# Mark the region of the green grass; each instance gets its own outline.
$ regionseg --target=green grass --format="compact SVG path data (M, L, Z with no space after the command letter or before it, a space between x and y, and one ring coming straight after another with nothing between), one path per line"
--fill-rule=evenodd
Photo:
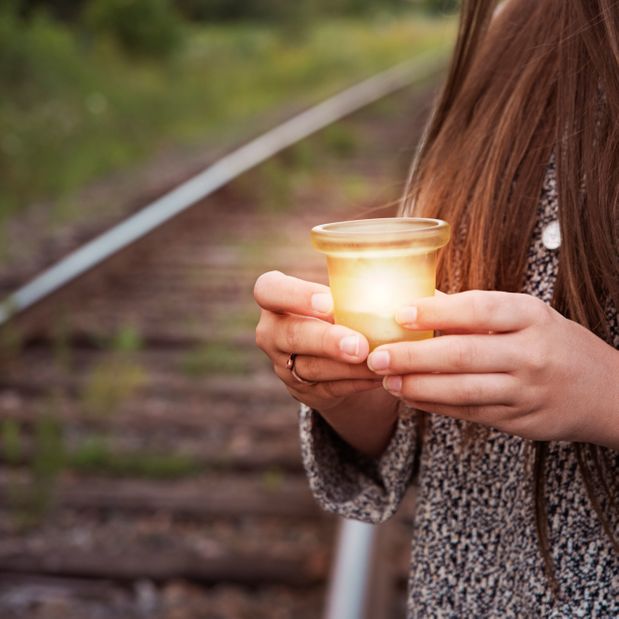
M216 343L210 343L201 345L190 351L181 359L180 368L187 377L200 378L212 374L222 374L239 375L246 374L250 369L250 359L247 352L235 348L231 345Z
M80 473L106 475L117 477L137 477L151 479L176 479L197 474L204 469L203 465L190 455L178 452L166 453L145 450L125 451L112 450L104 438L96 437L91 437L67 455L67 469Z
M272 26L243 24L193 27L180 54L167 61L129 60L111 45L82 39L62 26L39 17L12 37L10 45L0 46L0 194L0 221L37 200L52 200L55 220L62 221L78 215L74 194L82 186L113 171L133 165L161 151L178 145L231 143L254 130L256 122L275 109L297 108L319 100L347 85L419 52L448 46L453 33L453 20L401 16L391 19L341 19L316 24L301 37L293 38ZM356 147L350 136L333 134L332 146L343 153ZM10 25L0 23L0 37L11 32Z
M61 422L47 415L36 422L32 439L32 455L28 457L24 448L25 437L19 424L13 420L0 420L0 452L6 464L14 467L26 465L31 473L33 493L44 495L41 505L50 500L56 478L64 471L92 474L160 479L178 478L198 473L204 470L204 465L191 455L176 451L163 452L145 448L130 450L119 450L112 447L106 435L89 435L73 448L68 447Z
M7 463L15 465L19 463L22 458L23 447L23 443L20 426L16 421L9 419L0 420L0 452Z

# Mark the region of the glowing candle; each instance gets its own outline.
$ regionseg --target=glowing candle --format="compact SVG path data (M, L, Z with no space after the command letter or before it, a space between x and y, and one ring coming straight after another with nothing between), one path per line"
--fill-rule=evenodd
M416 218L381 218L324 224L313 228L311 233L313 246L327 256L330 286L334 302L334 316L336 323L344 325L362 333L368 338L371 349L388 342L425 339L434 336L432 331L413 331L401 328L394 319L395 311L403 306L413 304L416 298L434 295L436 280L436 258L439 249L449 241L450 229L446 222L434 219Z

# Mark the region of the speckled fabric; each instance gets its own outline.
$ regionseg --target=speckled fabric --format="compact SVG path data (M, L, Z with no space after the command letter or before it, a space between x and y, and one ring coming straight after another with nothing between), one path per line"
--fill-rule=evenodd
M619 561L591 505L577 467L574 447L568 443L551 443L548 454L546 495L552 551L561 594L554 599L546 581L536 536L532 490L532 442L489 429L483 440L466 445L461 421L429 414L422 453L417 455L415 411L403 411L390 444L379 461L363 457L342 441L317 413L302 405L300 416L302 454L311 488L320 505L345 517L376 523L382 522L394 514L411 480L414 459L419 455L420 461L410 568L408 617L493 618L562 617L619 618ZM547 302L551 300L560 249L548 250L542 241L544 227L558 218L556 171L551 161L539 206L539 217L532 241L524 291ZM616 309L609 305L608 317L614 346L619 349L619 332ZM609 450L616 464L619 471L618 453Z

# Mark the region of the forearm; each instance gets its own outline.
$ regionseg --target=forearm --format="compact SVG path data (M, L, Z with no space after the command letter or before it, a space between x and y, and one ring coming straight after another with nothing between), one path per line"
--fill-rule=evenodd
M319 410L320 414L342 439L358 451L370 457L379 457L387 446L393 434L397 420L398 400L380 388L372 391L357 394L342 401L336 405L326 410Z
M619 351L605 344L605 358L599 369L598 375L599 383L596 393L596 399L595 414L593 415L594 423L589 426L583 437L586 441L619 451Z

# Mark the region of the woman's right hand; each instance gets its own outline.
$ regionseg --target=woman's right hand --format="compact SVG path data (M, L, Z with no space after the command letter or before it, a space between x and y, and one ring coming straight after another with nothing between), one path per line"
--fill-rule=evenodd
M343 399L355 394L381 387L380 378L366 367L365 361L369 352L368 340L361 334L343 326L333 324L331 295L328 287L289 276L277 271L271 271L259 276L254 288L254 297L261 309L261 315L256 331L256 343L272 361L275 373L286 386L293 397L313 408L325 411L339 404ZM285 365L291 353L295 354L295 373L312 385L299 382Z
M397 418L397 399L383 389L380 377L369 369L365 362L369 352L369 343L363 335L341 325L333 324L331 295L328 287L271 271L259 276L254 288L254 296L261 309L261 315L256 331L256 344L270 357L275 372L295 399L319 411L321 415L342 438L358 450L370 456L379 456L390 440ZM294 369L305 382L300 382L286 366L292 352L296 355Z

